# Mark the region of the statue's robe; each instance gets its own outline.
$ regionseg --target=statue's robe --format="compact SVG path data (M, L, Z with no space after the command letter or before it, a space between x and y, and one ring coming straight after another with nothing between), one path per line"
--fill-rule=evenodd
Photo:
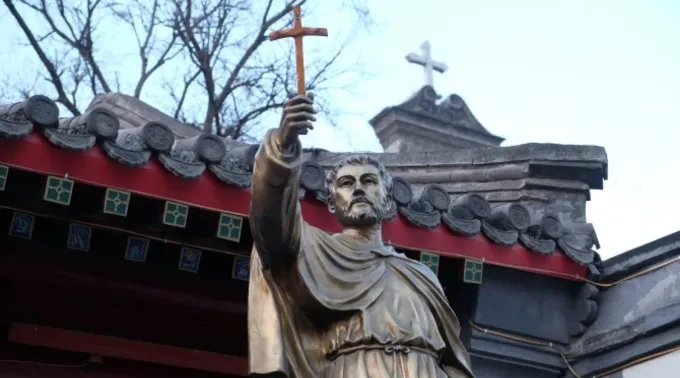
M297 184L301 157L300 144L285 152L276 144L274 131L269 131L257 155L253 181L253 192L250 219L255 245L252 253L248 312L250 373L255 375L280 374L290 378L367 378L434 377L473 378L468 354L459 338L460 326L435 275L426 266L382 245L367 245L348 235L342 234L330 235L305 223L300 215ZM410 353L403 353L404 346L410 349Z

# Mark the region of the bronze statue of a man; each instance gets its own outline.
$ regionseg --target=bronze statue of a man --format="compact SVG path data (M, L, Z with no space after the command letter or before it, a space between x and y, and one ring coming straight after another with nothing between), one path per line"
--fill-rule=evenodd
M254 375L284 376L291 378L396 378L434 377L472 378L469 356L459 338L459 321L448 303L442 288L433 272L425 266L384 245L381 235L381 221L391 202L392 177L376 159L364 155L350 157L335 165L327 176L326 185L330 195L329 207L345 229L342 233L330 235L304 222L300 213L298 183L302 151L298 136L311 130L315 112L311 96L296 96L285 105L280 128L268 131L257 155L253 176L250 224L255 243L251 264L248 319L250 372Z

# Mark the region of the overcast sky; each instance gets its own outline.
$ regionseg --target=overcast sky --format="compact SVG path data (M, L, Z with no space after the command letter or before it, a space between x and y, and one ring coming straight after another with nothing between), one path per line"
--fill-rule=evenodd
M494 134L507 138L503 145L539 142L598 145L606 148L609 160L609 178L603 190L592 191L592 199L587 205L587 219L594 224L602 245L600 252L605 259L680 229L680 62L680 1L668 0L579 0L561 1L527 0L465 1L431 0L407 1L371 0L372 9L382 27L367 38L364 57L372 70L381 74L363 85L364 95L348 102L346 108L361 109L362 116L348 118L345 124L360 135L348 143L330 142L344 140L345 130L318 130L308 138L311 143L338 150L351 148L380 151L380 146L366 121L384 107L402 102L423 83L422 69L406 62L404 56L410 52L419 52L418 47L423 40L430 40L434 59L447 63L449 71L442 75L435 74L435 89L444 96L453 93L461 95L481 123ZM326 22L329 28L343 27Z
M604 259L680 229L680 180L677 166L680 158L680 0L572 0L568 1L522 0L421 0L417 1L367 0L377 25L354 40L347 61L359 59L372 75L363 81L354 96L335 94L332 99L345 115L338 118L340 128L334 128L322 122L304 141L305 145L320 147L335 151L381 151L381 147L367 121L383 108L402 102L423 84L422 68L406 63L404 55L417 51L424 40L430 40L434 59L447 63L449 72L435 75L435 89L444 96L454 93L461 95L479 121L492 133L506 138L504 145L538 142L599 145L606 148L609 159L609 178L603 191L594 191L587 207L588 221L594 224L602 245L600 252ZM338 44L356 25L333 9L325 10L322 2L309 0L316 12L303 21L310 26L323 26L329 28L330 38L308 38L305 43L307 48ZM0 65L18 67L18 74L36 61L30 49L17 54L16 43L22 37L4 8L0 14L0 24L5 25L0 43ZM135 45L122 45L118 38L107 41L112 51L122 51ZM139 66L136 62L129 71L135 76ZM123 67L127 60L115 59L115 63Z

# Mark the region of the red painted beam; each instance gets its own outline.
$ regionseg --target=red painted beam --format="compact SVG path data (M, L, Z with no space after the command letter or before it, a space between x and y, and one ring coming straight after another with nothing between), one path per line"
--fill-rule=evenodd
M559 249L550 255L541 255L527 250L524 246L517 244L509 247L490 242L484 236L466 237L454 235L442 226L435 230L430 230L417 227L411 224L401 216L397 216L393 221L383 223L383 237L386 242L398 248L435 252L445 256L460 258L470 257L483 260L488 263L560 278L576 280L580 277L585 277L586 267L579 265L565 255ZM313 225L331 232L337 232L341 230L340 225L335 221L328 221L329 214L325 205L317 201L305 201L302 205L303 215L308 222Z
M250 201L250 191L235 188L221 182L209 172L194 180L186 180L176 177L161 165L157 160L153 159L144 167L129 167L113 161L97 146L88 152L71 152L54 146L38 133L34 133L20 140L0 139L0 162L17 168L41 173L68 177L82 183L121 189L147 196L178 201L197 207L247 215ZM386 223L383 229L383 238L397 247L414 250L423 250L457 258L466 257L481 259L488 263L574 280L586 276L586 268L569 259L557 249L554 254L546 256L536 254L519 245L508 247L497 245L480 236L470 238L454 235L442 225L435 230L421 229L411 225L398 215L393 222ZM339 231L339 224L320 202L311 200L303 202L303 215L308 222L327 231Z
M14 343L85 353L93 355L139 361L156 364L240 376L248 376L247 358L221 354L193 349L189 349L100 335L23 323L11 323L8 340Z
M151 197L174 200L200 207L216 210L224 210L243 215L248 213L250 197L249 192L224 184L211 174L205 174L194 180L181 179L170 172L156 159L151 159L147 165L140 167L129 167L113 160L98 146L86 152L73 152L55 146L38 133L33 133L22 139L14 140L0 138L0 162L19 168L44 174L68 177L77 181L94 185L121 189Z

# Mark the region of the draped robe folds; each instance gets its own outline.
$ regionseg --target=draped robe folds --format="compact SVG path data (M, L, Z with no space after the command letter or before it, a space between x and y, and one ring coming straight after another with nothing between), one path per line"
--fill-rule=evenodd
M469 357L459 338L460 326L434 273L422 264L381 245L366 245L346 234L330 235L305 223L300 215L297 186L302 147L298 144L289 151L282 150L276 143L275 131L268 132L256 158L250 219L255 245L252 251L248 311L250 373L255 375L282 374L289 378L356 378L429 377L472 378ZM439 356L415 351L408 354L387 354L382 350L359 350L330 360L327 354L337 349L366 343L377 344L405 344L433 351Z

